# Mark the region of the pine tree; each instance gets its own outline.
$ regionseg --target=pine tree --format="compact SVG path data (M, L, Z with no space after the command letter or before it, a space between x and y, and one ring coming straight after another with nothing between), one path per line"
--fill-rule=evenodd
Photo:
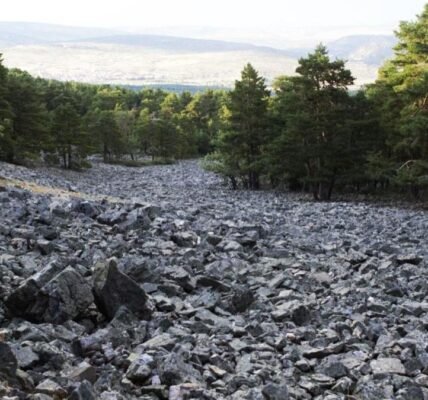
M2 64L2 56L0 53L0 159L5 159L9 161L13 161L13 143L11 135L12 123L12 116L9 103L7 99L7 94L8 90L7 85L7 70Z
M377 82L369 88L369 93L375 104L381 116L381 122L387 145L382 155L386 159L383 163L389 170L391 161L395 166L394 182L409 186L416 195L421 186L428 186L428 3L422 13L414 22L402 22L396 34L399 42L395 48L395 56L381 68Z
M266 87L264 78L260 77L251 64L247 64L241 74L241 80L236 80L234 90L230 92L228 104L228 126L219 137L218 144L226 170L242 180L244 187L251 189L260 189L260 177L263 165L262 153L266 140L268 130L268 102L270 94Z
M52 113L52 133L56 149L60 156L64 168L78 168L80 164L80 160L86 155L86 151L88 148L88 144L85 133L81 128L80 116L71 103L63 103L56 108Z
M342 60L330 60L327 50L324 46L320 45L308 56L299 60L299 65L296 71L299 76L284 78L276 83L276 97L273 103L277 109L276 114L282 126L282 132L271 147L273 162L277 162L284 167L290 181L295 182L300 182L310 187L315 199L320 200L329 199L335 183L346 167L350 132L348 122L352 108L346 88L353 83L354 79Z
M49 143L49 119L43 98L43 94L35 79L31 77L28 73L16 70L12 70L8 72L7 86L8 90L7 97L10 107L12 118L10 137L9 161L14 161L27 158L38 157L41 150L45 149Z

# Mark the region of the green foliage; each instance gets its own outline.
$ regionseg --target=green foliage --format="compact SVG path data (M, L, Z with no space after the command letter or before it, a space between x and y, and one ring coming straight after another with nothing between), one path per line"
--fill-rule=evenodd
M312 53L300 60L295 76L285 76L277 78L273 85L274 96L268 97L262 80L251 66L247 66L229 97L225 112L220 111L224 121L218 132L214 152L202 162L206 168L234 179L234 187L240 182L253 189L260 185L251 183L251 172L259 179L274 186L283 186L311 192L316 200L330 199L334 187L349 190L369 190L380 187L408 187L413 194L418 194L423 187L427 187L428 135L428 4L415 22L402 22L397 35L399 42L395 50L395 57L386 63L379 73L378 81L359 92L350 95L347 88L355 82L343 60L331 60L325 47L321 45Z
M189 131L193 131L193 135L196 140L197 152L201 154L207 154L214 151L214 141L217 137L217 133L222 129L223 123L220 111L225 100L226 94L221 92L211 90L207 90L206 92L196 94L190 103L186 107L184 111L184 118L187 123L186 129Z
M83 146L83 138L80 138L80 123L79 116L75 108L69 103L65 103L58 106L52 113L52 121L51 123L52 133L57 151L61 155L63 162L63 166L70 169L73 165L73 146Z
M424 160L410 160L403 164L397 171L397 175L396 180L404 185L417 186L423 186L428 184L428 161Z
M208 90L203 93L171 93L152 88L137 91L119 87L51 81L32 77L27 72L5 69L0 54L0 159L15 162L42 157L47 161L61 164L64 168L82 168L85 164L85 157L90 154L102 154L105 162L133 166L171 162L177 159L205 156L202 162L204 168L223 175L236 188L258 189L263 185L303 190L312 193L315 199L323 200L330 199L333 189L356 191L390 187L409 191L418 196L428 185L428 3L415 21L401 23L397 33L398 41L394 57L381 68L376 83L350 95L347 88L355 82L343 60L331 59L325 46L320 45L311 53L300 59L295 76L279 76L273 84L273 95L268 91L265 81L249 63L245 66L233 89L229 92Z
M0 158L11 160L13 159L13 151L12 128L12 115L9 103L7 97L8 92L7 83L7 76L8 72L6 68L2 65L2 58L0 53Z
M246 64L241 74L241 80L236 80L234 90L230 92L223 116L225 120L224 128L220 133L216 143L225 169L235 180L239 179L245 188L256 189L260 188L260 176L263 166L263 147L267 141L268 131L268 112L269 92L266 87L265 81L250 64Z
M281 177L294 185L299 184L310 189L317 200L330 198L334 183L351 168L351 156L353 152L353 134L358 128L351 126L351 118L354 104L347 92L347 87L354 82L350 72L346 69L343 61L337 60L331 61L325 47L320 45L306 58L299 59L299 67L295 70L299 75L292 77L283 77L276 81L275 86L276 95L272 102L272 112L278 128L268 154L268 162L277 166L272 172L274 180Z
M168 163L176 159L199 156L205 154L213 148L211 143L216 138L220 125L218 121L218 112L221 95L212 91L194 97L190 92L184 92L180 94L168 93L159 89L143 89L139 91L119 87L52 81L32 77L25 72L16 70L8 71L2 64L0 55L0 159L16 162L29 158L33 159L42 156L49 164L60 164L65 168L80 168L84 165L86 156L95 153L102 154L105 161L127 163L129 159L137 164L141 158L145 164L147 156L159 163Z
M38 158L40 151L49 148L49 116L42 98L42 93L37 86L37 81L28 74L28 73L16 70L12 70L8 72L7 83L7 100L10 106L11 120L9 135L9 145L6 158L10 161L18 161L27 158Z
M402 22L396 34L399 41L395 49L395 56L381 68L377 82L367 90L380 116L381 126L385 140L384 157L388 158L395 167L391 178L392 182L402 186L411 186L413 193L418 192L420 187L427 186L427 178L426 165L428 161L428 3L422 13L414 22Z
M213 147L208 144L216 138L219 125L217 121L220 95L213 91L194 97L188 91L180 94L168 93L161 90L144 89L139 92L128 89L104 85L100 86L67 82L50 81L32 77L27 73L16 70L9 71L2 65L0 56L0 159L16 162L29 158L43 157L48 163L60 164L65 168L81 168L87 155L95 153L102 154L106 162L118 161L122 163L129 161L137 163L140 157L147 163L146 158L150 157L157 162L170 162L175 159L198 156L205 153Z

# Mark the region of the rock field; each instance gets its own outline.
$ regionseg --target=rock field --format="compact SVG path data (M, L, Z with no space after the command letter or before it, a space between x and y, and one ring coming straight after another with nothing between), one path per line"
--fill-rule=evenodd
M0 399L143 400L280 400L295 399L428 400L428 212L341 202L315 203L291 195L266 192L230 191L219 178L202 170L194 160L173 165L134 168L97 164L85 173L40 168L33 170L0 163Z

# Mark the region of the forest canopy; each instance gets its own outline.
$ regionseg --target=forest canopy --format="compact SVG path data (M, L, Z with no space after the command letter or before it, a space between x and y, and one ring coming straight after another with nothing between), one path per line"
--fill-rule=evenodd
M390 187L403 188L417 196L428 186L428 4L414 21L402 22L396 34L398 40L393 58L382 65L376 82L356 92L350 92L354 79L344 60L330 58L327 47L320 45L299 61L295 76L279 76L270 87L251 64L245 66L239 79L232 90L208 90L194 94L188 92L170 93L160 89L133 90L129 88L55 81L35 78L23 71L5 68L0 57L0 159L14 163L40 160L67 168L83 168L89 166L87 155L100 154L105 162L137 163L141 158L161 162L205 156L204 167L225 175L233 188L259 189L265 187L298 189L312 193L316 200L330 199L335 189L353 192Z

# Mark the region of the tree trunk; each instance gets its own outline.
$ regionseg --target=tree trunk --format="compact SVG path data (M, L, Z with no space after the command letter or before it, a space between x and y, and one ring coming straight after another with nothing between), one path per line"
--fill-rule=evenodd
M330 180L328 190L327 196L327 200L331 200L331 198L333 190L335 183L335 177L333 176Z
M68 151L68 168L71 168L72 162L72 151L71 146L68 146L67 153Z
M66 170L67 168L67 158L65 150L64 150L62 155L63 161L63 166Z
M413 195L414 199L418 199L419 197L419 192L420 194L419 187L418 185L411 185L411 189L412 197Z
M248 175L248 188L251 190L258 190L260 187L259 179L259 175L258 173L254 171L250 171Z
M315 201L319 201L320 200L319 197L319 184L313 183L312 185L312 189L313 197Z
M104 144L103 151L103 156L104 162L108 162L110 159L110 153L106 144Z
M236 190L237 188L237 182L235 177L233 176L229 176L229 177L231 184L233 190Z
M330 200L330 199L334 184L334 181L328 184L321 182L314 184L313 192L314 198L314 200L319 201L323 201Z

